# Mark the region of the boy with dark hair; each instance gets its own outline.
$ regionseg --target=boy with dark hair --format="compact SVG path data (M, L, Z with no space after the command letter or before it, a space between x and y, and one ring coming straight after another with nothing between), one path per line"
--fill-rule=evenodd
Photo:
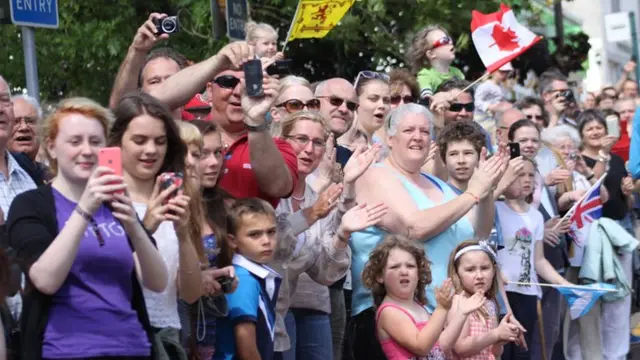
M276 316L275 309L281 278L275 271L266 266L272 259L276 249L277 223L274 210L266 201L255 198L237 199L229 208L227 226L228 236L226 240L229 246L235 253L232 261L239 283L236 291L227 295L228 316L218 319L216 337L216 351L213 359L227 360L236 359L272 359L274 354L273 348L275 321Z

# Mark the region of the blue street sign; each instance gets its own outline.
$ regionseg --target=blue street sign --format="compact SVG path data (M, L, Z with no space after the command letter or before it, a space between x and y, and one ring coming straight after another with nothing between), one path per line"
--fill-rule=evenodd
M227 34L230 39L239 40L245 40L246 35L245 32L245 26L248 20L248 12L249 8L248 4L248 0L226 0L226 12Z
M11 0L10 4L11 20L14 25L34 27L55 28L59 27L58 7L57 0Z

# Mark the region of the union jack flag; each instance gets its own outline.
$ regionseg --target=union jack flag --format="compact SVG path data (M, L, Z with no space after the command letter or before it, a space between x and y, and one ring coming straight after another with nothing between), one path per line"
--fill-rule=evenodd
M604 176L593 185L583 197L581 201L574 206L570 219L571 225L571 230L568 234L577 245L582 245L588 231L589 224L598 219L602 216L602 203L600 191L601 186Z

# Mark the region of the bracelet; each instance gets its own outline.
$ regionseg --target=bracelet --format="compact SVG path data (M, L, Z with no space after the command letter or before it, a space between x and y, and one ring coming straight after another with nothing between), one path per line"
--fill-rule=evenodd
M91 223L94 221L92 216L86 211L79 206L81 205L77 205L74 209L77 213L81 215L87 222Z
M468 191L466 191L461 195L466 195L464 194L471 196L473 198L474 202L476 205L479 204L480 200L480 198L472 193Z

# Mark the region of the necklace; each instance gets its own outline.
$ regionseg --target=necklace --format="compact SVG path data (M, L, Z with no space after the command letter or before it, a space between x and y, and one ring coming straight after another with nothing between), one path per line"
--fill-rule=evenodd
M297 201L303 201L305 198L304 194L303 196L298 198L299 197L297 197L292 194L291 197L293 199Z

